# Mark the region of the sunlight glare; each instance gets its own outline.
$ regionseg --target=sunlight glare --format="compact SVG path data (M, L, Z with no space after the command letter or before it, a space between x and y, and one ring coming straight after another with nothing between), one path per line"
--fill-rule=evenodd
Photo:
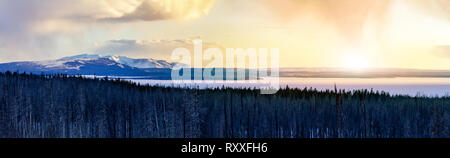
M342 56L341 61L342 67L351 70L356 71L360 71L365 69L369 67L369 62L366 56L364 56L364 54L360 52L349 52L351 53L347 53Z

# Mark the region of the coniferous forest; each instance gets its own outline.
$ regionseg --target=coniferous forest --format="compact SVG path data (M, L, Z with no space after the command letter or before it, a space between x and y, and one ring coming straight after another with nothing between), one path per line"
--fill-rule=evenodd
M421 138L450 137L450 97L426 97L392 96L386 93L368 90L352 91L337 90L319 91L312 89L291 89L286 87L274 95L262 95L259 90L222 88L202 90L198 89L176 88L141 85L117 79L84 78L80 76L54 75L36 75L7 72L0 74L0 137L14 138L128 138L282 138Z

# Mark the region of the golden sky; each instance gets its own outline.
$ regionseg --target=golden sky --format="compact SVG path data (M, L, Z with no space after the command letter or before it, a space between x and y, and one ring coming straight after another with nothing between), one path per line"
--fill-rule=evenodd
M0 0L0 62L4 62L24 60L51 59L83 53L95 53L107 55L123 55L134 57L169 59L173 49L177 47L191 47L193 39L203 39L205 47L236 48L280 48L280 67L386 67L432 69L450 69L450 1L446 0L95 0L43 0L39 1L17 0Z

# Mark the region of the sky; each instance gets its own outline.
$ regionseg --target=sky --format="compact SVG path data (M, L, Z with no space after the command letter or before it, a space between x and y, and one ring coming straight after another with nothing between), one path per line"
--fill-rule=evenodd
M192 49L192 40L203 40L204 48L280 48L280 67L327 67L394 68L443 69L450 70L450 1L446 0L94 0L0 0L0 62L36 60L49 60L83 53L109 55L121 55L138 58L151 58L169 60L174 49L180 47Z

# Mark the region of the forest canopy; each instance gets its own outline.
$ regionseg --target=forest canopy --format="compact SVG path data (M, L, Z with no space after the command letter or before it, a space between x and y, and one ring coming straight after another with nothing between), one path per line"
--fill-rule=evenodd
M86 78L81 76L55 75L39 75L7 72L0 74L0 137L28 138L130 138L319 138L411 138L450 137L450 97L392 96L387 93L368 90L347 91L338 89L322 91L311 89L294 89L287 87L272 95L264 95L254 89L237 89L225 88L203 89L142 85L119 79L97 78Z

